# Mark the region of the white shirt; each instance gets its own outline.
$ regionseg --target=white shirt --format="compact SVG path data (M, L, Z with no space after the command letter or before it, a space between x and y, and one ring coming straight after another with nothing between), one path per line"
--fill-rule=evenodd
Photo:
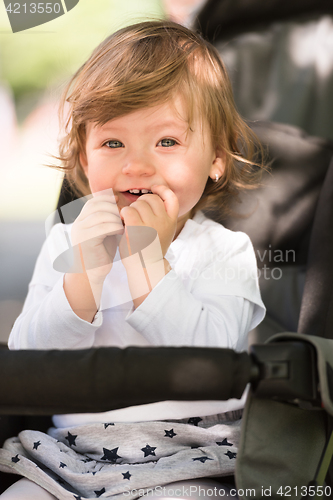
M38 257L26 300L21 314L14 324L8 343L10 349L80 349L102 346L181 346L226 347L241 351L247 349L247 333L261 322L265 314L265 308L262 302L258 285L256 261L252 245L247 235L240 232L232 232L198 212L193 219L189 219L176 239L171 244L165 257L173 268L154 288L138 308L134 310L124 267L120 259L115 260L111 271L105 280L100 308L92 323L82 320L72 311L63 289L63 274L53 269L54 257L67 249L63 231L70 231L71 225L58 224L53 227ZM132 407L96 414L83 414L53 416L55 425L61 427L91 422L138 421L173 419L210 415L241 408L245 404L243 400L186 402L167 401Z

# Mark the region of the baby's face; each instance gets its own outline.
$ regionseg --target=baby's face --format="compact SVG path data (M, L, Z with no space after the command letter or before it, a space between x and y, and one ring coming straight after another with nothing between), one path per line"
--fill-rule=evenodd
M80 156L82 165L88 178L92 193L112 188L115 195L119 197L118 206L119 210L138 199L138 194L130 194L128 190L143 189L149 191L153 184L164 185L174 192L179 202L179 220L186 220L190 211L200 199L209 176L215 179L215 173L222 174L223 168L223 160L217 156L212 147L208 126L202 131L200 120L196 120L186 138L187 124L181 99L177 98L175 102L180 118L168 103L149 108L145 108L112 120L100 127L90 122L86 128L86 152Z

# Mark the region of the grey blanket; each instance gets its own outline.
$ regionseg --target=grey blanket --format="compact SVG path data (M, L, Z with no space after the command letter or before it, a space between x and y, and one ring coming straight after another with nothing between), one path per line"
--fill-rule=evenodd
M26 430L20 433L18 437L8 439L0 451L0 470L22 475L36 483L61 500L108 498L127 500L137 498L157 487L176 481L199 478L230 475L234 473L240 430L239 412L227 414L173 421L161 421L130 423L96 423L61 429L51 428L47 434L37 431Z

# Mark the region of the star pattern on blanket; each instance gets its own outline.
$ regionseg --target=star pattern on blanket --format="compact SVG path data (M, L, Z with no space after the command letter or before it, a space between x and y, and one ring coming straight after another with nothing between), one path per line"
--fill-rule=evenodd
M202 422L202 418L198 417L191 417L190 419L189 417L188 424L190 424L196 426L198 426L198 424L201 420Z
M69 446L76 446L75 439L76 441L77 435L73 435L69 432L68 431L68 435L64 438L68 440Z
M119 447L117 447L111 450L109 450L103 447L103 451L104 455L102 456L101 460L106 460L112 463L116 463L117 459L122 458L122 457L117 454Z
M99 497L106 491L104 487L100 490L97 490L93 492L95 493L97 497Z
M60 439L56 441L48 442L40 437L40 440L34 441L38 435L32 434L25 448L29 453L29 450L38 450L38 454L34 454L38 459L36 467L47 473L49 469L42 463L38 465L39 460L42 460L44 455L46 456L49 450L48 446L52 445L54 449L53 473L59 470L55 477L50 470L50 476L65 488L67 488L67 482L71 486L70 475L75 466L71 461L67 464L62 461L66 458L65 453L76 454L76 462L91 463L87 467L80 465L76 472L82 474L83 481L86 474L88 483L90 475L91 486L100 486L100 490L90 491L91 497L103 497L109 495L109 486L102 487L103 482L95 482L91 476L101 477L99 466L115 475L115 480L118 485L123 484L122 488L127 488L126 481L130 481L133 487L136 485L136 477L135 470L133 475L129 470L122 472L123 468L131 466L125 457L118 454L119 450L124 451L122 445L126 443L127 439L125 434L117 439L118 432L120 424L109 422L96 424L99 434L103 439L97 449L97 457L91 458L84 453L92 448L86 448L85 440L87 436L82 432L78 435L71 434L68 429L64 429L62 433L59 432ZM237 456L237 444L228 441L233 438L232 432L228 433L220 430L214 437L219 439L219 441L201 439L201 434L205 431L205 428L195 430L187 425L187 429L185 435L185 439L188 433L189 439L185 445L187 449L186 462L189 464L193 462L198 462L203 465L193 465L192 469L197 470L206 470L205 461L215 461L218 465L220 461L226 465L231 460L235 460ZM172 421L162 423L157 428L158 432L147 435L147 437L139 436L133 442L133 452L137 459L136 463L144 464L148 467L155 462L158 463L160 456L164 456L164 450L168 450L170 446L168 440L177 436L176 444L179 440L182 442L183 430L177 423L171 423L175 426L170 429L165 429ZM202 427L201 421L205 418L193 417L182 421L193 426L198 426ZM12 457L12 469L16 468L16 463L20 461L19 466L25 462L25 457L18 454ZM76 500L83 500L79 493L84 494L83 490L74 495L76 490L74 486L70 497ZM119 445L112 449L105 448L104 446L114 445L115 443ZM204 453L210 453L210 449L204 447L211 447L213 459ZM150 439L157 446L152 446L147 443ZM70 448L77 446L80 450L77 448L70 451ZM197 430L199 431L200 437L196 437ZM229 435L229 438L223 437L223 435ZM145 446L141 448L138 447L141 446L146 442ZM102 448L103 454L98 453ZM16 451L20 452L20 448L16 448ZM193 454L200 455L193 458ZM156 439L151 437L156 434ZM234 453L229 448L233 447ZM230 467L235 462L230 462ZM227 453L226 451L224 447L228 447ZM140 449L143 455L140 455L139 449ZM207 470L211 469L207 464ZM189 450L193 448L193 453ZM106 433L103 431L109 429ZM225 460L223 454L227 457ZM12 453L15 453L13 448Z
M150 455L156 456L155 451L156 447L152 447L147 444L145 448L141 448L141 452L142 450L144 453L144 457L146 457Z
M193 461L201 461L199 462L204 463L208 460L213 460L213 459L206 456L201 456L203 457L192 458Z
M112 423L104 423L104 429L106 429L110 426L114 426L116 424Z
M233 446L233 444L228 442L227 438L223 439L223 441L217 442L216 443L217 445L222 446Z
M165 434L164 438L165 437L167 437L172 438L177 435L172 428L171 430L167 431L169 430L164 430Z

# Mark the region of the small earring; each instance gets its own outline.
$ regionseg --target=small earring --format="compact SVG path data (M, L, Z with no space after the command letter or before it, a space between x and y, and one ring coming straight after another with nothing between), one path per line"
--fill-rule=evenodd
M218 182L219 178L219 176L216 172L215 177L215 182Z

